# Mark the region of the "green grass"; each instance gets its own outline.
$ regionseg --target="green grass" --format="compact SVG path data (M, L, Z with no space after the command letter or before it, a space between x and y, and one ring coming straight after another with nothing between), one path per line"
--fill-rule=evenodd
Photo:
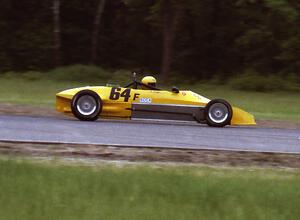
M0 102L21 104L38 105L53 107L55 103L55 94L60 91L73 87L89 85L104 85L107 83L114 83L124 85L131 80L129 71L122 71L109 72L97 67L90 67L79 65L61 68L44 73L34 72L18 73L10 72L0 76ZM281 120L300 121L300 92L292 91L287 91L277 92L275 91L269 92L242 91L233 89L229 86L208 84L183 85L179 85L179 89L190 89L198 93L211 99L216 98L223 98L228 100L235 106L240 107L254 114L257 119L272 119ZM170 89L172 87L170 86L161 86L166 89ZM84 72L90 72L86 76ZM81 82L76 82L79 78Z
M37 105L46 106L50 106L54 108L55 100L55 94L58 92L68 88L72 88L77 86L84 85L79 83L73 82L62 82L44 79L40 80L28 80L20 78L11 78L13 79L0 78L0 102L18 104Z
M114 219L118 220L125 219L133 220L138 219L190 219L226 219L230 220L237 219L300 219L299 203L300 199L300 171L287 171L260 169L224 169L193 167L153 168L144 166L126 167L119 168L105 165L99 168L95 168L80 166L69 166L29 163L29 162L0 159L0 219L10 220L59 219L86 219L90 220L97 219Z

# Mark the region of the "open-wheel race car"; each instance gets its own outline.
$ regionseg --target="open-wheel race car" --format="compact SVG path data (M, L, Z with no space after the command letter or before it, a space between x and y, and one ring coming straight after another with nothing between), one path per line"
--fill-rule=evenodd
M114 118L137 119L161 119L168 120L195 121L216 127L223 127L227 125L255 125L254 116L236 107L231 106L228 102L222 99L216 99L210 100L202 96L191 91L180 91L177 87L173 87L171 91L161 90L156 87L156 79L151 76L144 77L141 82L137 81L134 73L134 78L132 82L125 87L113 86L89 86L65 90L56 94L56 107L57 111L73 115L80 120L85 121L93 121L99 118Z

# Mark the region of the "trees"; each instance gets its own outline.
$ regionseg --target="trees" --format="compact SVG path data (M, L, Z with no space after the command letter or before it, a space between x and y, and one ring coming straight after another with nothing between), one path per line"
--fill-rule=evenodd
M153 72L160 72L165 82L175 72L185 74L185 78L206 79L218 75L225 78L232 74L239 73L251 68L262 74L284 73L299 73L300 66L299 59L300 32L298 27L300 22L300 2L296 0L225 0L221 1L213 0L150 0L146 1L134 0L117 0L113 1L97 0L84 1L76 0L63 1L59 0L46 0L42 1L26 0L0 0L0 70L46 69L63 64L67 65L79 63L86 64L92 63L110 68L125 68L130 69L141 68Z
M61 64L61 50L60 27L60 0L53 0L53 28L54 38L53 42L54 54L54 63L55 67L60 66Z
M176 34L176 28L179 17L179 9L177 9L175 3L171 0L162 0L161 4L162 24L163 40L162 59L161 70L162 78L165 83L168 79L170 74L173 57L173 50L174 42Z
M299 3L291 0L265 0L261 1L241 1L239 5L239 12L242 14L247 14L247 18L243 20L244 24L242 28L243 32L236 40L236 46L242 51L248 51L240 54L243 59L243 68L251 67L257 71L265 74L269 74L281 72L299 72L299 68L297 71L297 61L294 59L300 55L300 54L296 52L299 44L300 35L297 27L299 23L300 16Z
M99 0L99 1L96 14L95 17L93 26L93 30L91 40L91 63L95 64L95 62L97 58L98 40L99 30L101 22L101 19L106 1L107 0Z

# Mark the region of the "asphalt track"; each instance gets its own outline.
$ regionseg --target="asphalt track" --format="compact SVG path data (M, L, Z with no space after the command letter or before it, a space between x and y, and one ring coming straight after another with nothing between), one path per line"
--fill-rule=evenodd
M99 120L95 122L84 122L71 118L37 117L0 115L0 141L40 142L59 143L96 144L101 145L141 147L151 147L197 149L231 150L238 151L272 152L289 153L300 153L300 130L282 129L276 129L253 127L236 127L214 128L194 123L155 121Z

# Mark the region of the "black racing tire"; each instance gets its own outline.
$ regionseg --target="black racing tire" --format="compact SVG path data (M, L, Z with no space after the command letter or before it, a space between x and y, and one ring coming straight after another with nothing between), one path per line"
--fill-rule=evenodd
M232 117L233 113L231 105L225 100L221 99L216 99L212 100L206 105L205 110L206 123L210 126L215 127L223 127L230 124Z
M96 92L89 90L83 90L79 92L73 97L71 104L71 107L73 115L80 120L85 121L93 121L97 120L102 110L102 105L103 107L102 101L98 94Z

